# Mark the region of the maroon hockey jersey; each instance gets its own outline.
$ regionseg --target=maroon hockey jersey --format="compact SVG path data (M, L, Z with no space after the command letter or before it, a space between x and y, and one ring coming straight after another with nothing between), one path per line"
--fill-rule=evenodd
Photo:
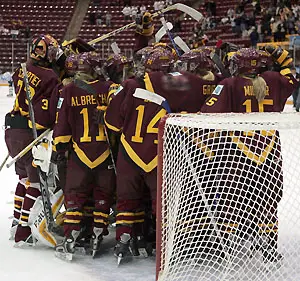
M267 86L267 92L264 100L258 103L256 97L254 96L252 83L249 79L242 77L233 77L224 79L216 88L212 95L202 107L201 112L205 113L248 112L278 112L282 111L287 99L297 87L298 83L291 75L283 75L277 72L267 71L260 75L262 76L266 82Z
M52 69L42 67L34 65L30 62L26 63L30 90L37 129L44 129L51 126L51 123L49 113L49 101L53 90L59 82L59 78ZM27 117L29 121L29 125L31 126L31 123L28 110L28 101L27 101L22 69L20 66L13 75L13 81L15 89L16 95L14 106L12 112L15 115L20 114Z
M94 116L99 100L102 106L107 103L107 98L109 87L111 83L103 80L98 80L90 82L86 82L97 94L93 94L88 91L76 86L74 82L70 83L62 89L57 106L58 114L57 122L54 128L53 138L58 151L61 144L72 142L73 149L80 160L88 167L92 169L98 166L106 160L109 156L109 150L104 131L104 125L100 124L94 120Z
M144 79L130 79L124 82L111 101L105 116L106 125L112 130L122 132L121 139L121 143L126 152L133 161L138 166L146 172L152 171L157 165L157 142L158 124L160 120L168 111L175 112L195 112L199 111L205 100L211 93L217 84L217 80L210 81L204 80L193 74L187 73L177 73L165 74L162 72L152 72L145 75ZM146 95L139 94L143 88L147 90Z

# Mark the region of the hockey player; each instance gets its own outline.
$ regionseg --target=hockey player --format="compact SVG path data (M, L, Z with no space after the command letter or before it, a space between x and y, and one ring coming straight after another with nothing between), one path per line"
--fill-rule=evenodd
M75 80L63 88L60 97L57 107L59 111L57 122L54 129L54 142L58 153L63 157L68 149L70 152L67 169L66 183L64 192L65 196L65 203L67 210L64 222L64 229L65 239L63 243L56 248L57 253L68 259L72 258L76 241L84 229L81 223L83 215L83 207L89 196L88 186L92 184L95 211L93 213L94 220L93 225L92 248L94 256L99 249L100 243L105 235L107 235L108 217L115 184L115 176L111 164L109 148L105 134L103 125L94 121L94 115L98 102L102 105L106 105L108 89L112 83L99 78L101 63L100 56L94 52L83 53L78 56L78 70L75 76Z
M233 161L239 166L228 167L223 163L219 167L218 172L223 189L220 193L218 208L222 217L229 218L230 223L238 223L238 232L243 233L242 239L249 236L255 239L259 237L259 232L268 242L257 245L262 252L265 262L276 262L282 260L282 255L277 252L277 242L278 238L277 227L278 223L277 212L277 207L282 197L283 186L282 162L279 135L278 131L254 131L241 133L232 131L226 138L221 151L227 151L228 155L222 155L221 161L226 161L226 157L233 157ZM202 107L201 112L207 113L234 112L282 112L287 99L297 86L297 81L293 78L289 69L292 60L287 52L278 47L267 47L266 50L280 68L280 72L266 71L258 75L266 66L268 55L253 49L242 48L234 54L230 60L230 72L234 77L224 79L216 88L212 95ZM259 149L252 144L259 143Z
M58 77L50 67L52 58L49 54L54 54L57 50L58 46L57 41L49 35L45 35L33 39L30 51L30 59L27 63L27 73L29 80L29 85L36 123L38 131L41 132L49 126L49 113L48 109L50 96L53 88L58 84ZM15 239L16 245L20 246L24 244L30 245L34 245L34 240L31 234L31 229L28 223L30 210L40 193L40 188L39 179L36 168L32 166L32 155L30 151L22 158L16 162L16 172L20 180L17 186L15 194L15 207L12 234L12 239ZM6 115L5 122L6 129L5 134L5 139L10 155L14 157L34 139L30 128L32 125L30 121L29 114L28 105L24 83L22 69L19 67L13 75L13 81L16 93L16 97L13 110Z
M183 111L196 112L200 109L206 98L209 91L208 86L217 82L205 80L194 74L190 73L169 72L173 68L174 54L167 48L156 48L146 47L135 54L141 57L141 69L136 72L140 74L133 79L129 79L122 84L122 88L113 97L105 115L106 124L109 129L121 133L121 142L117 162L117 208L118 212L116 220L117 228L116 233L117 245L114 253L120 259L128 253L129 247L134 254L138 254L137 249L145 249L145 242L150 242L151 238L147 236L149 230L142 229L144 221L145 207L144 202L152 198L152 215L155 219L156 205L156 177L157 155L157 126L160 119L168 112L179 112ZM146 254L150 254L150 248ZM206 94L205 89L208 89Z
M119 84L128 78L129 78L133 75L132 70L132 63L128 59L126 56L119 54L116 54L109 56L105 62L103 68L105 76L107 76L107 79L115 83L115 84Z

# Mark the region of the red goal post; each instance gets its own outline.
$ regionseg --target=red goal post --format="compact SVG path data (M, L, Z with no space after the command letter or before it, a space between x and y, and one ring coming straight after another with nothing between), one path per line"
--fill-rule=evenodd
M163 118L159 125L158 140L158 180L157 201L156 280L162 281L223 280L267 280L300 280L300 183L300 113L232 113L230 114L170 114Z

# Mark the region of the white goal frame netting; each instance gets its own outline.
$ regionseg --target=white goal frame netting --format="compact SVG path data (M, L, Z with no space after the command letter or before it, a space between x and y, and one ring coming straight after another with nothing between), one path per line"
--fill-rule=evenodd
M300 113L232 113L228 114L170 114L161 121L159 128L158 163L157 242L157 281L203 281L226 280L277 281L300 280Z

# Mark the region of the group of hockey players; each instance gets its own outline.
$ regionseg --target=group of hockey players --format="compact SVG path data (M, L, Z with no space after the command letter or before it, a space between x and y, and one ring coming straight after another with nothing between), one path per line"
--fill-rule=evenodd
M9 153L13 157L33 141L32 126L36 128L39 136L50 128L51 132L15 163L16 173L19 177L14 199L14 217L11 230L11 237L18 247L35 244L37 240L46 245L54 247L57 255L70 259L77 249L83 248L94 256L100 251L112 223L116 226L116 242L114 253L119 262L126 256L151 255L155 247L158 123L166 114L184 112L194 113L241 112L281 112L287 99L298 86L289 69L292 60L286 51L276 46L268 46L262 50L238 47L229 43L221 45L219 61L214 59L219 53L209 46L178 53L165 43L150 43L154 29L151 14L145 12L135 32L136 48L132 61L120 54L114 54L103 61L96 50L81 39L75 39L60 45L51 35L42 35L32 40L30 58L26 63L28 86L21 66L12 74L16 97L13 109L5 117L5 138ZM276 252L277 238L277 205L282 195L282 185L275 183L277 198L268 206L259 210L272 209L272 214L268 213L272 224L266 233L270 246L265 248L264 259L280 260L282 256ZM55 226L49 229L43 198L48 194L41 194L46 183L49 194ZM282 177L281 166L277 165L277 178ZM26 96L26 87L29 92L30 100ZM264 217L256 221L263 224ZM30 103L34 113L33 123ZM248 159L253 167L257 164ZM273 161L266 156L264 161ZM273 150L281 144L274 144ZM263 191L256 191L256 197Z

